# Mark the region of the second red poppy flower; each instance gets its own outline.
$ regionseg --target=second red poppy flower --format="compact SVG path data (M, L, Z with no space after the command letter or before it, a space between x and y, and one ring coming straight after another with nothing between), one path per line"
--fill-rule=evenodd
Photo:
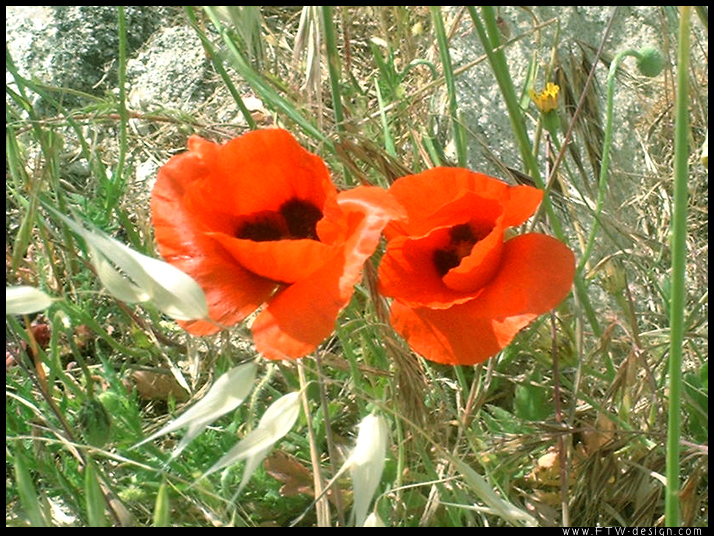
M391 308L391 323L414 350L428 359L445 364L471 365L483 361L508 345L518 332L538 316L555 307L569 292L574 276L574 255L564 244L546 235L531 233L506 240L505 229L523 223L532 215L542 199L542 191L526 186L510 186L499 180L464 169L436 168L416 175L406 176L395 181L389 191L407 211L408 218L391 224L384 230L390 240L380 266L380 290L384 295L394 298Z

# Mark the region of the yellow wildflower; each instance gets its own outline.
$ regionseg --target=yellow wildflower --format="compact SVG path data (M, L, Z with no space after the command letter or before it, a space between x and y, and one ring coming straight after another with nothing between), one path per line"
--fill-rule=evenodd
M545 114L557 108L557 99L560 88L558 85L548 82L545 88L542 92L538 93L532 88L528 91L531 98L541 112L541 113Z

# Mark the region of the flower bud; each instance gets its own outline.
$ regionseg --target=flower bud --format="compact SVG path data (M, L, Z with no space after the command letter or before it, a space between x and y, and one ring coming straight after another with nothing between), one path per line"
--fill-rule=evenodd
M100 448L104 446L109 439L111 434L111 419L109 414L103 404L97 399L90 398L85 401L82 406L79 413L79 426L87 443L95 447Z
M664 63L661 53L655 48L651 46L646 46L640 49L637 64L642 75L649 77L655 77L659 75L663 69Z

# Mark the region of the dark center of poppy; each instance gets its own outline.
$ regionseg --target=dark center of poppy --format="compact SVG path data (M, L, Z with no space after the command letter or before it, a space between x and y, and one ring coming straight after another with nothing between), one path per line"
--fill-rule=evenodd
M310 202L294 198L281 205L278 211L261 211L250 215L242 222L236 234L236 238L258 241L273 241L287 239L318 239L316 228L318 222L323 216L321 210Z
M462 259L470 254L475 244L486 235L482 233L477 233L470 223L466 223L457 225L449 229L449 235L450 241L444 248L436 249L433 253L433 262L438 274L442 277L450 270L456 267L460 264Z
M297 199L293 199L283 204L280 208L280 213L283 217L286 223L290 238L300 239L305 238L316 240L318 239L316 228L318 222L322 219L323 215L320 209L311 203Z

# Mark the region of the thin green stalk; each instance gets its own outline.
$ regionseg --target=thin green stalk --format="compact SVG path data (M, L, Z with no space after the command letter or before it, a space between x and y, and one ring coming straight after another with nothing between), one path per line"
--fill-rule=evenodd
M496 21L496 17L492 7L483 5L482 11L486 26L486 31L473 7L469 6L469 12L497 80L508 111L514 133L527 171L534 179L539 189L545 190L545 184L540 172L536 158L533 154L518 97L515 91L503 50L500 46L500 39ZM557 238L567 244L567 240L559 220L555 213L547 192L545 192L543 201L550 223Z
M396 158L397 156L393 138L390 131L387 117L384 109L385 107L378 81L375 77L375 88L380 114L380 119L384 136L386 152L391 156Z
M449 112L452 120L457 156L457 162L460 167L465 167L467 162L467 152L465 132L458 116L458 108L456 96L455 80L451 63L449 51L449 44L439 6L430 6L431 13L438 44L441 61L449 99Z
M331 472L333 475L337 474L340 468L338 460L338 452L335 444L331 421L327 390L325 386L324 376L322 370L321 357L319 352L315 352L315 362L318 381L320 405L323 414L323 418L325 429L325 441L327 448ZM334 501L340 526L345 526L345 522L344 507L342 499L342 493L339 482L335 482L334 485Z
M671 240L672 258L670 314L669 398L666 462L665 523L671 527L679 526L679 475L680 419L682 384L682 348L684 336L684 310L686 302L685 276L686 272L687 207L688 197L687 183L688 171L688 136L689 132L688 115L688 86L691 6L681 6L678 47L675 130L674 184L674 203Z
M71 118L56 101L36 88L33 82L22 77L17 70L9 50L6 45L6 70L10 72L18 88L19 94L16 94L8 88L6 92L29 116L34 138L39 145L44 156L48 171L47 175L52 190L56 196L59 208L63 213L66 209L63 191L59 185L59 176L51 171L58 169L51 164L57 157L56 151L51 148L51 134L44 131L31 103L32 99L28 98L25 88L32 90L41 95L57 108L58 112L63 113L69 123L77 133L80 143L84 142L81 130ZM13 133L6 136L6 143L12 141L11 147L17 149L6 154L18 156L14 160L14 164L19 166L11 176L22 177L24 181L16 182L16 186L24 187L33 192L30 202L29 212L23 221L23 231L30 232L34 224L36 202L35 193L40 191L41 180L36 184L30 183L27 174L19 171L22 167L15 130L11 128L7 131ZM25 248L29 243L29 239L25 242L16 242L13 261L13 266L17 266L21 257L25 252ZM70 251L74 247L75 241L68 229L63 225L62 230L64 242ZM73 260L70 265L71 274L77 273L78 268L77 263ZM98 174L100 178L107 179L102 166ZM93 161L88 152L84 153L89 163ZM23 199L23 195L17 195L18 202ZM10 160L11 170L13 161ZM6 107L6 119L8 114ZM82 144L83 150L86 144ZM17 239L23 240L21 236Z
M300 396L304 414L306 418L306 424L310 449L311 460L313 469L313 480L315 496L316 498L315 503L318 527L327 527L330 523L330 506L326 496L323 496L322 489L325 488L321 473L320 454L316 439L312 421L309 403L306 392L307 382L303 363L300 359L297 364L301 394Z
M118 6L119 57L118 74L118 83L119 97L118 110L120 119L119 126L119 151L118 160L115 172L107 184L108 188L105 209L105 217L108 222L111 213L119 199L124 182L123 178L127 151L128 113L126 106L126 82L127 48L126 16L124 6Z
M469 6L469 13L473 22L495 75L509 113L509 117L526 167L526 172L532 175L542 183L537 162L533 156L532 150L517 96L512 81L503 49L499 48L501 44L500 35L497 25L495 13L492 6L482 6L482 14L485 25L485 29L473 6ZM540 188L543 186L537 183Z
M245 105L239 92L224 67L219 54L215 52L210 41L200 27L193 10L190 6L186 6L186 11L190 21L211 61L214 67L221 77L223 82L233 98L251 130L256 130L258 127L250 112Z
M335 37L332 6L321 6L326 50L330 80L331 93L333 102L333 110L338 131L343 130L344 113L343 112L340 85L340 60Z
M587 264L591 254L597 232L599 229L599 218L602 212L607 182L610 158L610 151L613 135L613 123L614 93L615 77L620 64L627 56L637 56L638 52L628 49L618 53L611 63L607 81L605 127L600 170L598 194L596 202L593 225L584 251L578 264L577 273L581 274Z
M344 115L340 85L341 70L340 65L340 59L334 28L334 19L332 6L322 6L321 12L323 21L323 27L330 82L333 105L333 111L338 132L344 132ZM347 185L354 185L354 180L346 166L343 166L343 175Z
M15 475L15 481L17 485L18 496L28 518L31 526L40 527L49 526L37 493L31 474L24 457L22 447L18 446L15 453L9 453L14 463Z

